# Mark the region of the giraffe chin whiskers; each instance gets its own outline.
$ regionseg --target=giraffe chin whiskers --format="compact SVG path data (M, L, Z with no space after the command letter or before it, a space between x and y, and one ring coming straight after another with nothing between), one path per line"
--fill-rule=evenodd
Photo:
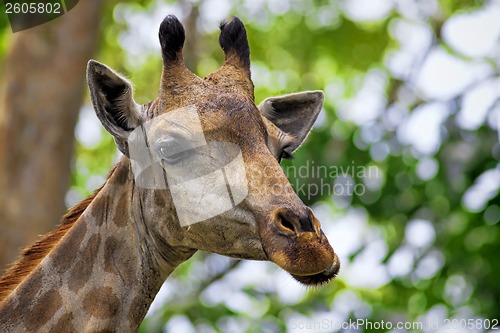
M292 277L299 282L307 286L320 286L326 284L337 276L340 270L340 261L335 253L333 263L324 271L316 274L308 275L301 275L291 274Z

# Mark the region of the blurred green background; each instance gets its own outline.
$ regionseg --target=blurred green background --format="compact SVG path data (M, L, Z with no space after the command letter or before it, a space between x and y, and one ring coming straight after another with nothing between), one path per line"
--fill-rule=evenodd
M202 77L221 66L224 57L217 42L219 22L236 14L246 24L251 50L252 72L257 103L270 96L305 90L324 90L324 109L305 145L295 155L295 159L281 164L304 202L313 208L343 264L338 278L320 289L305 289L271 263L238 261L201 252L174 272L159 294L139 331L146 332L359 332L382 331L435 332L435 322L442 327L449 318L451 331L486 332L500 317L500 148L498 130L500 123L500 1L465 0L236 0L194 0L181 2L159 1L109 1L103 5L98 53L93 57L126 75L136 85L135 99L142 104L156 97L161 71L161 58L157 37L158 26L166 14L176 14L188 29L185 50L188 67ZM69 207L85 197L105 181L106 174L118 157L114 143L95 117L87 95L75 130L76 140L70 187L65 201ZM392 322L418 322L424 325L400 329L339 326L350 319ZM13 35L3 17L0 58L7 52ZM467 330L462 319L474 319L474 325Z

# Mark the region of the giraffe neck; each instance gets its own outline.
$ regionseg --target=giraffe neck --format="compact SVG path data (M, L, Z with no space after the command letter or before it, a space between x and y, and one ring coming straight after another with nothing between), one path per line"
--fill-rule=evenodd
M154 228L144 218L140 193L134 187L128 159L124 158L120 163L106 184L68 232L34 269L0 305L0 332L74 332L112 331L125 332L136 331L161 285L175 267L190 257L195 250L174 248L163 242L160 247L154 236Z

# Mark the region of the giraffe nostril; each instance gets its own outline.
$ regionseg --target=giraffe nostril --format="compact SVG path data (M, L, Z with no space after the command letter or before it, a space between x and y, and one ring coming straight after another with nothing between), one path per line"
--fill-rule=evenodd
M314 216L310 210L305 212L301 214L298 214L290 210L279 210L276 214L276 222L282 230L288 233L292 233L297 235L308 232L317 233L316 229L314 224L315 220Z
M292 223L282 216L279 217L278 223L285 229L290 232L295 233L296 233L294 225Z

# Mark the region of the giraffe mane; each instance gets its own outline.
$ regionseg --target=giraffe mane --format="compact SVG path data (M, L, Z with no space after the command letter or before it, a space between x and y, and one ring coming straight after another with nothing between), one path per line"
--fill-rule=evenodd
M89 196L71 208L63 217L59 226L55 229L47 233L32 245L24 249L21 253L20 258L9 267L0 279L0 304L4 301L9 294L13 291L50 252L72 227L103 187L104 184ZM108 178L112 175L117 166L115 166L111 171Z

